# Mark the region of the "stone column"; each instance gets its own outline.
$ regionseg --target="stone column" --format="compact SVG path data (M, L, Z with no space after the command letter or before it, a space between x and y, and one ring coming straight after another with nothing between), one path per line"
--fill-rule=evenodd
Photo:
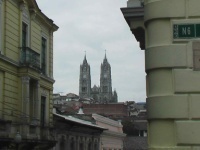
M39 122L40 116L40 94L39 93L40 89L40 85L39 81L37 81L36 85L35 98L36 96L35 103L35 117Z
M22 107L22 112L23 112L22 116L26 118L28 122L29 114L29 105L30 99L29 94L30 90L29 92L30 82L30 77L26 76L23 76L22 79L22 101L23 99L22 103L23 109Z
M36 120L34 120L37 126L38 125L40 125L40 94L39 93L40 89L40 85L38 80L35 84L35 92L34 107L34 119ZM38 136L41 135L40 132L40 127L39 126L36 128L36 132Z
M30 103L29 105L30 99L29 94L30 90L29 92L30 82L30 77L26 76L23 76L22 79L22 117L21 115L22 119L21 122L23 123L22 132L22 136L26 136L24 137L28 136L29 132L29 125L25 124L29 122L29 109L30 105L29 107Z

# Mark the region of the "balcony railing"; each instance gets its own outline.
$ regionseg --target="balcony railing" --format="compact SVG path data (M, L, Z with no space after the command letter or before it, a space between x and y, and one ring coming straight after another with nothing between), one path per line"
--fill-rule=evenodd
M40 54L32 50L31 48L27 47L21 47L21 55L20 62L21 66L32 67L36 69L40 70Z

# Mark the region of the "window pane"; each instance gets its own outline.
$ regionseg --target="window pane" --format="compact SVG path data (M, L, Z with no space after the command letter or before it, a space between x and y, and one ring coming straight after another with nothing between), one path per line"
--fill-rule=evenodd
M46 39L42 37L42 45L41 58L41 69L43 74L47 73L46 72L46 47L47 49L46 44Z
M26 47L27 43L27 24L23 22L22 25L22 47Z

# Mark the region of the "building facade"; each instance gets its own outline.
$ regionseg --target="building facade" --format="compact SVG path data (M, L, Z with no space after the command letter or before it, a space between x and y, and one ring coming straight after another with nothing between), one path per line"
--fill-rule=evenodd
M101 139L100 137L103 131L108 129L105 128L92 123L90 121L86 121L75 117L73 116L62 115L55 113L54 114L54 118L55 126L56 130L55 131L57 143L53 150L101 150L100 147L101 143Z
M95 102L102 103L114 103L118 101L117 93L116 90L112 91L112 82L111 71L111 67L105 55L105 57L102 64L101 63L100 82L100 86L98 86L94 85L92 89L91 86L91 79L90 70L90 66L87 61L86 56L84 58L83 62L80 66L80 70L79 87L79 94L80 98L92 98L97 101Z
M109 149L122 150L123 148L123 144L126 134L124 134L122 129L123 127L121 123L121 122L113 120L97 114L85 115L84 113L72 114L61 114L57 113L54 108L54 121L56 130L55 131L57 143L55 147L53 148L56 150L66 150L64 149L71 150L111 150Z
M199 59L200 45L199 34L200 12L196 10L200 10L200 1L196 0L146 0L142 1L138 0L129 0L127 8L121 8L122 12L129 26L137 41L139 41L141 49L145 50L145 69L147 74L146 78L147 88L147 101L148 123L148 150L167 150L171 149L176 150L189 150L200 149L200 140L199 138L200 132L199 128L200 124L200 111L199 107L200 103L200 63Z
M92 116L95 120L97 125L103 127L107 129L106 131L105 129L101 135L101 142L100 149L103 150L108 150L112 149L117 150L123 150L124 144L124 139L126 136L126 134L124 134L122 129L123 127L120 121L116 121L100 115L96 114L92 114Z
M15 135L22 138L18 142L19 149L23 149L38 148L47 149L51 147L55 144L55 140L51 135L53 124L52 104L53 86L54 81L53 76L53 32L59 28L53 23L54 22L41 12L35 0L0 0L0 123L0 149L11 149L17 145L13 143Z

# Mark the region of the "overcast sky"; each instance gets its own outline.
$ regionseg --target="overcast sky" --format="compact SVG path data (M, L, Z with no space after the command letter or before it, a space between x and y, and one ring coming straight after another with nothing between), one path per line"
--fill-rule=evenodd
M111 66L112 78L112 88L117 90L118 96L118 100L121 102L134 100L138 102L145 101L146 96L144 62L144 51L140 50L139 45L134 36L131 32L120 10L121 7L126 7L127 0L59 0L55 1L43 0L37 0L38 5L42 12L55 22L60 28L54 34L54 78L56 81L54 85L54 93L62 92L62 94L72 93L79 94L79 73L80 65L83 61L86 50L87 60L91 68L91 76L92 88L94 84L100 85L100 66L103 61L105 54L105 49L107 58Z

